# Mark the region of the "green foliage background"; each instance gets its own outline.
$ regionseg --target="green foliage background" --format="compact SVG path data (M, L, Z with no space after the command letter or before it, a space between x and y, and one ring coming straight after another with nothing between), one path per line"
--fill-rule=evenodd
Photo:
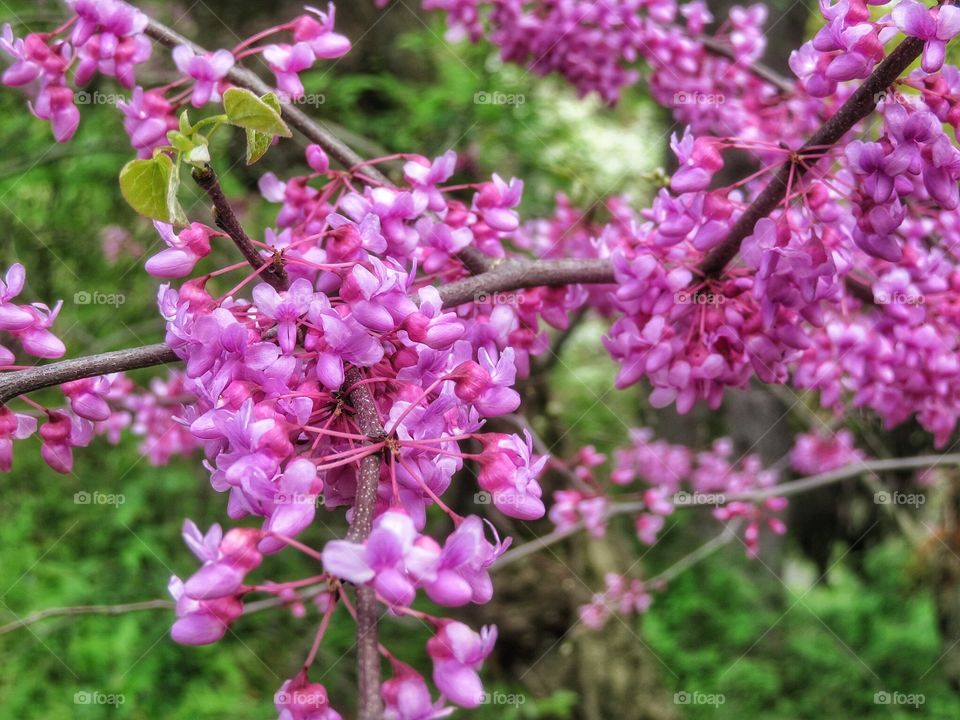
M689 718L958 717L960 703L935 666L942 651L930 597L910 580L911 548L893 539L868 553L865 574L854 574L840 561L828 584L784 586L757 581L767 572L736 546L684 574L666 590L636 627L664 666L667 690L724 694L722 706L677 706ZM308 91L324 93L324 104L310 109L389 152L415 151L432 156L452 147L469 156L478 174L519 175L528 183L524 209L530 215L549 212L554 192L565 191L583 208L612 190L642 201L655 189L652 171L663 162L667 126L639 88L615 111L576 101L556 79L537 79L499 62L487 47L448 46L434 17L427 28L412 20L396 40L399 63L372 52L370 66L318 69L305 79ZM60 477L41 463L37 439L18 444L14 472L0 479L0 624L46 607L128 602L163 597L170 574L189 574L195 565L178 534L185 516L204 527L224 518L225 499L212 491L196 457L153 468L129 437L113 448L101 440L78 454L74 473ZM0 267L19 260L28 268L29 300L66 299L57 329L75 355L158 341L163 331L154 306L156 283L142 272L142 261L160 245L153 230L122 204L116 182L117 171L131 155L114 107L85 106L80 130L70 146L53 145L48 126L30 117L18 92L0 91ZM90 616L52 619L0 636L0 718L248 719L272 717L272 695L308 648L313 626L281 611L245 617L221 643L207 648L181 648L167 638L171 612L153 611L114 617ZM615 368L596 345L603 326L589 323L578 333L555 373L553 411L564 425L576 425L577 440L609 452L626 438L626 426L644 422L637 393L609 394ZM354 676L350 623L334 621L321 650L313 679L325 683L335 703L349 713ZM472 717L514 719L575 717L576 689L511 707L483 708ZM244 197L247 227L264 228L274 215L254 194L256 173L240 165L224 174L228 194ZM386 621L383 642L427 671L424 629ZM2 1L0 18L32 29L49 28L61 12L56 4ZM127 228L142 246L142 254L107 264L100 249L102 226ZM651 573L670 563L695 543L695 520L689 519L648 559ZM884 689L925 694L921 710L874 705L872 693ZM285 554L270 562L273 579L297 577L312 570L300 557ZM279 148L264 159L263 168L289 175L303 160L298 151ZM93 490L125 496L120 507L76 505L74 493ZM72 300L78 292L122 293L126 301L117 307L78 304ZM73 696L82 691L124 694L121 706L76 705ZM475 103L476 94L495 91L523 96L523 104L501 106ZM242 159L240 133L219 139L215 157ZM500 676L490 689L525 694L522 684ZM195 218L203 217L204 203L197 195L184 203ZM319 526L306 533L306 541L322 545L328 532ZM920 682L917 669L935 667Z

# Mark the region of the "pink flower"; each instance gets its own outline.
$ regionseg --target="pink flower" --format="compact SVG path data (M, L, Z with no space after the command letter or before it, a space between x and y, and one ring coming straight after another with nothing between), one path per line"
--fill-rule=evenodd
M155 220L153 225L169 248L153 256L146 261L145 268L148 273L156 277L165 278L175 278L187 276L192 272L197 262L210 253L210 238L214 231L203 224L194 222L178 234L174 233L171 225Z
M494 505L506 515L525 520L538 519L544 515L546 509L541 499L542 493L537 477L547 462L547 456L534 460L531 434L525 430L525 443L517 436L498 433L485 433L479 437L483 448L480 460L479 485L491 494Z
M190 103L195 107L202 107L212 100L216 103L220 98L217 88L218 83L223 80L236 63L232 54L226 50L219 50L201 55L197 55L192 48L186 45L180 45L171 52L175 63L180 72L195 80Z
M905 34L925 40L921 65L924 71L931 73L938 71L943 64L947 42L960 33L960 9L948 4L929 9L915 0L904 0L893 10L892 17L897 27Z
M442 693L454 703L464 708L474 708L481 704L483 697L483 687L477 672L483 662L493 649L497 635L496 626L484 626L478 634L462 623L455 621L446 621L441 625L437 634L428 641L427 649L434 663L433 680Z
M334 540L327 543L322 553L324 569L331 574L357 584L371 583L381 598L389 604L407 606L413 601L418 583L433 581L436 577L436 565L440 552L435 542L419 536L412 520L405 512L389 511L376 518L370 537L362 544L344 540Z

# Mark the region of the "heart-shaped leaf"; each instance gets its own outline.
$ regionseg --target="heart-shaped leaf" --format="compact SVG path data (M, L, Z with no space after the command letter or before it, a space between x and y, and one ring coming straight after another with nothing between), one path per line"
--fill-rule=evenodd
M228 122L234 125L266 134L290 137L292 133L281 118L279 107L275 97L270 102L271 94L266 95L263 99L257 97L254 93L242 88L230 88L223 93L223 102Z
M120 173L120 186L123 197L134 210L145 217L173 224L186 224L186 217L177 199L177 190L179 186L179 177L173 162L169 156L163 153L157 153L153 158L132 160L123 167Z

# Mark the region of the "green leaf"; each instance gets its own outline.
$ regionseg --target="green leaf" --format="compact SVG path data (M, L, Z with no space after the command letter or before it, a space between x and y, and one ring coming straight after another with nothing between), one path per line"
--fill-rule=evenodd
M184 109L179 117L179 131L185 135L189 135L193 132L193 128L189 121L188 110Z
M171 184L179 184L173 161L167 154L159 153L150 159L138 159L128 162L122 169L119 177L121 192L124 198L136 212L146 217L170 223L175 222L169 203Z
M179 169L179 162L173 166L168 179L166 197L166 202L169 219L168 222L174 225L183 226L188 225L188 220L182 207L178 199L178 192L180 184Z
M248 90L240 88L230 88L224 92L223 99L224 107L230 124L272 135L278 135L284 137L291 137L292 133L282 119L279 110L279 104L274 97L272 102L269 94L263 99L259 98L253 93Z
M246 165L252 165L262 158L269 148L273 139L273 135L263 133L256 130L246 129L246 136L247 140L246 151Z

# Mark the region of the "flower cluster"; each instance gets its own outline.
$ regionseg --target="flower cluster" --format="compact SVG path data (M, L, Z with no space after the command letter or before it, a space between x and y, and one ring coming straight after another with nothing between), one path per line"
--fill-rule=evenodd
M24 38L15 38L9 24L3 25L0 49L15 61L2 75L3 84L14 87L32 85L34 93L30 109L38 118L50 121L56 142L67 142L79 126L80 114L74 102L74 94L67 77L68 71L73 68L72 82L77 86L85 85L97 73L114 77L123 87L132 88L135 83L135 67L149 59L152 45L143 33L149 19L145 14L121 0L68 0L75 15L59 29L49 33L30 33ZM72 24L73 30L67 40L65 34Z

